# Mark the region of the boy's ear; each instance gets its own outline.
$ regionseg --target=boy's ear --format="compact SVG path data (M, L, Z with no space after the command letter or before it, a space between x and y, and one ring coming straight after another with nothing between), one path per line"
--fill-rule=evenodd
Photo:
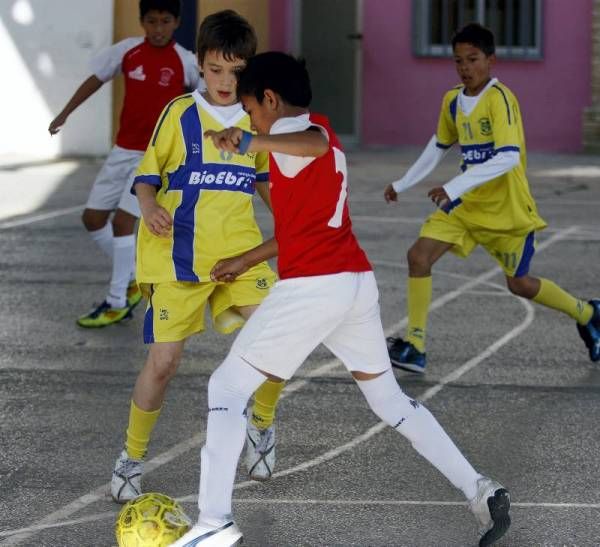
M279 103L279 96L275 92L270 89L265 89L263 103L267 104L271 110L277 110Z

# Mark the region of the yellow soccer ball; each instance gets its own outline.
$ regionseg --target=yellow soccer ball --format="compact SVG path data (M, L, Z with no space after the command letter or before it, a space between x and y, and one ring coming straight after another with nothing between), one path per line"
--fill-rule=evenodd
M178 502L168 496L158 493L146 493L128 502L119 513L115 526L115 533L119 547L166 547L170 545L186 533L190 528L192 523Z

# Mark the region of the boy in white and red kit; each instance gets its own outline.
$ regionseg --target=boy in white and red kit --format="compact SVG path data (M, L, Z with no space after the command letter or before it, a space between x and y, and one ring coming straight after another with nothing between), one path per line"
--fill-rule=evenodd
M140 215L137 199L130 191L135 171L147 147L159 116L165 106L174 98L198 87L201 81L195 55L175 42L172 37L180 22L180 0L140 0L140 21L146 36L125 39L104 50L92 60L91 66L93 73L78 89L58 116L50 123L49 134L56 134L72 112L107 82L122 73L125 81L125 95L116 142L95 180L82 216L83 223L93 240L112 260L112 272L108 293L100 305L78 318L78 326L91 328L102 327L118 322L130 316L132 309L141 301L141 293L134 280L135 260L135 224ZM112 211L116 211L110 223L109 218Z
M482 527L481 546L489 545L505 534L510 524L508 492L500 484L476 472L428 410L402 392L392 373L379 311L378 290L371 266L353 233L347 205L347 173L345 156L327 118L308 112L311 96L309 77L303 63L286 54L273 52L252 57L238 79L238 94L258 136L237 128L205 133L222 150L242 154L270 151L271 198L275 223L275 237L240 256L219 262L211 272L214 279L229 281L261 261L278 255L279 281L244 326L225 360L209 379L206 445L202 449L198 523L173 546L230 546L243 538L231 515L232 490L245 432L245 409L248 398L268 378L290 379L319 342L324 344L346 365L375 414L407 438L416 450L463 492Z

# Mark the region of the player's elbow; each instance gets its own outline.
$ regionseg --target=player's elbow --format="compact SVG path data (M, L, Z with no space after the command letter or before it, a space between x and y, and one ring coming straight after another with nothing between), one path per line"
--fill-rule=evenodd
M329 148L329 143L324 137L320 136L319 140L315 139L313 153L310 155L313 157L319 157L323 156L328 152Z

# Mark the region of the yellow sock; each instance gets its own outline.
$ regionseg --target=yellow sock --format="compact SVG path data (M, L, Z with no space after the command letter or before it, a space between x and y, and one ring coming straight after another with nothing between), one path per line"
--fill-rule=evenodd
M126 449L129 458L139 460L144 458L150 440L150 436L161 410L160 408L153 411L146 411L139 409L132 399L131 403L129 419L129 426L127 430Z
M276 406L282 391L285 385L285 381L277 382L270 380L266 380L256 391L254 395L254 402L252 410L252 422L258 429L266 429L272 424L274 419Z
M427 321L432 292L432 276L426 277L409 277L407 289L408 307L408 323L406 340L414 345L416 349L421 352L425 352L425 338Z
M562 312L568 315L582 325L586 324L591 320L594 311L592 306L588 303L574 297L565 291L553 282L544 278L540 278L540 288L538 294L532 299L537 303Z

